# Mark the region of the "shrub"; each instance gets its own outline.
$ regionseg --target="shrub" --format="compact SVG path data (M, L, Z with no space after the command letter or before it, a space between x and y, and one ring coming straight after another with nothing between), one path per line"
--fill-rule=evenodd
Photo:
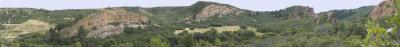
M195 30L195 28L189 28L189 30Z
M224 25L221 24L210 24L211 27L220 27Z
M247 27L243 25L240 25L240 28L243 29L247 29Z

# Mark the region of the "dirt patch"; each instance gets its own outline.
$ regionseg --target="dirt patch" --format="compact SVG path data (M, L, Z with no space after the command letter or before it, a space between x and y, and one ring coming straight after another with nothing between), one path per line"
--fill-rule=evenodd
M184 31L188 31L188 33L203 33L208 31L212 29L210 28L212 28L216 29L218 33L226 32L239 31L241 29L240 26L224 26L220 27L216 27L202 28L194 28L194 30L190 30L189 28L185 28L184 30L175 30L174 34L178 34ZM255 32L257 29L255 28L250 27L245 30L247 30L254 31L256 34L257 35L261 35L265 33Z

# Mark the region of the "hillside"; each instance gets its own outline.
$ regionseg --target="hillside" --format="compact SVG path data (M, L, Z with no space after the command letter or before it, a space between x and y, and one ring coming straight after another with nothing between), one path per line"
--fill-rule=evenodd
M353 9L332 10L330 11L316 13L312 7L308 6L292 6L274 11L254 11L243 9L227 4L218 3L214 2L200 1L188 6L160 7L112 7L96 9L78 9L56 10L50 10L30 8L0 8L0 31L1 35L0 40L0 47L6 46L37 47L73 47L77 46L88 47L357 47L370 46L363 40L370 40L368 37L372 34L370 31L376 31L393 29L399 25L388 23L385 21L397 21L389 18L396 12L394 7L393 0L386 0L377 6L365 6ZM394 43L399 43L399 41L391 41L398 39L396 34L388 34L392 36L385 36L391 39L384 38ZM371 23L376 23L382 25L371 25ZM372 21L379 19L378 22ZM390 43L388 47L394 44Z
M5 30L0 30L1 35L2 33L1 37L3 37L7 39L11 39L18 38L19 35L22 35L32 33L41 33L43 34L52 27L54 26L52 25L51 24L36 20L27 20L29 21L19 24L4 24L6 28Z
M99 11L99 12L91 14L90 15L86 17L81 20L80 20L70 27L65 28L60 31L64 33L62 34L66 34L66 36L70 36L68 37L74 36L78 33L78 29L81 28L85 29L85 30L89 31L88 36L88 37L97 36L102 37L109 36L113 34L117 34L121 33L124 29L126 27L139 27L147 24L148 23L148 19L144 14L138 13L126 12L128 11L118 8L112 8L108 9L104 9Z
M382 18L386 16L390 16L394 14L395 13L394 9L395 11L395 6L393 4L393 0L385 0L376 7L374 9L369 15L370 18L374 20L379 20L379 18Z

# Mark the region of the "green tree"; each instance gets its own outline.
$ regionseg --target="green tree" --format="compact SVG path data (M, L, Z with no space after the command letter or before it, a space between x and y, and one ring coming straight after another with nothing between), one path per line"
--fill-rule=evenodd
M50 28L47 34L48 36L47 37L48 41L50 41L52 43L58 43L60 39L58 38L60 37L58 33L56 31L58 30L54 28Z
M191 47L211 47L213 45L207 41L201 40L200 41L196 41L196 43L194 44L195 45Z
M87 31L82 27L80 27L78 31L78 35L77 35L81 45L84 47L89 47L88 42L86 38L87 34Z
M364 46L369 47L394 47L394 45L397 45L392 43L394 41L390 39L393 37L389 35L391 34L389 33L398 33L396 32L397 30L395 29L398 29L400 24L400 19L399 12L400 8L399 4L400 6L400 1L398 0L394 0L394 4L392 5L394 5L396 9L395 10L395 14L388 19L387 21L388 25L394 25L388 28L390 29L394 29L392 30L387 30L383 27L380 26L377 22L373 21L368 21L367 25L365 25L369 28L367 30L368 32L365 39L364 40ZM399 46L398 44L397 47Z
M215 38L216 40L218 36L218 32L215 28L211 28L209 31L205 32L206 38L207 41L214 42Z
M150 38L150 42L149 46L152 47L170 47L170 44L168 42L164 41L161 41L163 40L159 37L161 36L158 36Z
M4 41L2 37L0 37L0 46L3 46L4 44L4 42L2 41Z
M180 33L178 37L179 41L178 39L178 43L184 45L184 47L194 46L193 45L193 43L195 42L192 42L196 40L193 39L193 35L189 33L185 32L181 33Z
M20 47L21 45L20 46L21 43L16 41L11 43L11 47Z
M82 47L81 43L79 42L75 42L77 43L73 44L73 47Z
M364 46L371 47L382 47L388 44L388 42L384 40L386 37L386 33L387 35L386 30L386 29L382 27L378 26L380 25L373 22L374 21L369 21L366 26L368 27L367 32L368 32L365 39L364 40Z
M222 46L222 41L220 39L216 39L214 43L214 45L220 46L221 44Z
M240 29L247 29L248 27L244 25L240 25L240 27L239 25Z
M0 30L1 30L5 29L4 25L1 25L0 23Z

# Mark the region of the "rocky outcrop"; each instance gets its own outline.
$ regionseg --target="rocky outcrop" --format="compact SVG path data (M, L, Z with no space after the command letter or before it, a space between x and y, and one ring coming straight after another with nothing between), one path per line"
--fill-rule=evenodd
M64 37L68 37L75 36L78 32L77 30L81 27L88 31L89 31L88 36L89 37L104 37L109 36L114 34L118 34L122 32L125 26L137 27L139 27L135 25L144 25L148 23L148 18L144 16L144 15L140 13L136 13L128 12L123 9L117 8L106 8L108 9L104 9L97 13L92 14L84 18L73 25L73 26L62 29L61 32L64 32Z
M373 10L369 15L369 17L373 20L377 20L382 17L386 16L390 16L394 14L395 12L394 13L395 9L395 8L393 4L393 0L384 0L383 2L376 6Z
M313 8L305 6L291 6L293 7L289 7L285 9L277 11L275 11L272 13L283 16L287 16L289 18L296 18L300 19L304 17L316 17L316 15Z
M195 14L192 18L192 20L197 20L197 21L206 19L206 18L210 17L217 16L221 17L227 15L240 15L238 14L243 13L243 10L240 9L226 4L221 4L212 2L208 2L200 1L191 6L194 7L195 11ZM200 9L195 9L195 8L199 8Z

